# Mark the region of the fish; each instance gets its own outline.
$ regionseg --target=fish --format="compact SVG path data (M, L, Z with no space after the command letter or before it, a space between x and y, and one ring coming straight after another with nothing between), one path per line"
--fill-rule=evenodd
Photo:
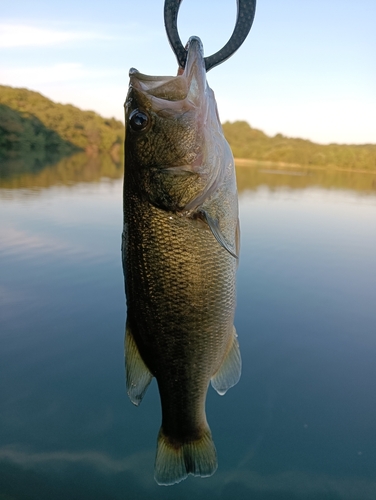
M127 392L132 403L139 405L153 377L157 380L162 410L162 421L158 437L154 471L154 478L159 485L170 485L180 482L190 474L203 477L211 476L217 470L217 453L206 417L205 404L209 383L221 395L238 382L241 372L241 357L234 322L236 295L236 273L238 262L240 237L236 180L232 152L223 134L214 94L207 82L202 43L198 37L190 37L185 68L179 68L177 76L148 76L131 67L129 89L125 104L125 114L124 225L122 240L122 253L127 309L125 341L125 359Z

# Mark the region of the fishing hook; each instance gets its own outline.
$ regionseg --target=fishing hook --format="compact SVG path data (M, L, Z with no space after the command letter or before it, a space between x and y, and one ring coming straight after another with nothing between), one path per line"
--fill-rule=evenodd
M256 0L237 0L237 17L235 27L230 39L224 47L213 55L204 58L206 71L220 64L232 56L235 52L242 44L246 38L252 26L255 14ZM182 0L165 0L164 9L164 19L165 27L168 39L180 67L184 68L187 56L187 51L182 44L178 33L177 24L178 13Z

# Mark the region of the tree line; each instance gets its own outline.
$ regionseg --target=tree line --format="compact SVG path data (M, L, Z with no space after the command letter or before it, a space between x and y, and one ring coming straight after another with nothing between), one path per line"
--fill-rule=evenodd
M61 158L82 150L93 157L102 154L109 154L115 163L121 163L124 137L124 124L115 118L105 119L93 111L83 111L74 106L55 103L38 93L26 89L14 88L0 85L0 158L26 158L30 165L54 164ZM238 121L231 123L226 121L223 125L224 134L232 149L235 158L242 158L262 161L291 163L306 166L318 166L328 168L341 168L353 170L376 170L376 144L354 145L333 144L323 145L297 138L290 138L280 134L270 137L260 130L253 128L245 121Z
M2 154L13 157L18 155L25 156L25 152L37 156L43 156L45 151L62 156L68 155L79 151L83 151L94 157L100 153L109 153L115 161L120 161L120 151L124 138L124 127L122 122L113 118L105 119L93 111L83 111L74 106L56 103L36 92L25 89L0 86L0 150Z
M273 162L279 162L297 164L303 166L317 166L330 168L334 167L355 170L376 170L376 144L355 145L335 144L321 145L308 140L297 138L290 138L280 134L271 137L259 130L251 127L246 121L237 121L233 123L227 122L223 123L223 131L232 149L235 158L242 158Z

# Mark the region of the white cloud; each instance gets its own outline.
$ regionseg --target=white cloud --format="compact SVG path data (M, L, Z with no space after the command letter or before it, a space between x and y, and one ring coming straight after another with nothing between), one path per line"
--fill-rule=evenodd
M88 75L88 71L83 69L82 65L79 63L61 63L48 66L37 66L6 68L0 70L0 78L2 83L7 85L22 86L28 86L43 83L51 83L78 79Z
M47 46L61 44L73 41L82 40L87 40L97 38L109 38L102 35L90 32L70 31L59 30L39 27L22 24L0 23L0 48L5 48L34 46Z
M98 113L104 117L114 117L124 122L124 103L128 88L127 75L121 75L116 79L120 83L112 83L104 82L98 85L90 85L85 82L78 84L74 82L63 83L58 85L48 85L38 86L37 90L50 99L63 104L71 104L85 110L92 110Z
M112 70L98 68L96 69L85 67L83 64L75 62L67 62L65 63L59 63L48 65L44 65L8 67L0 68L0 80L1 84L10 86L31 88L36 86L74 81L77 82L85 79L89 79L93 82L103 78L120 77L124 74L125 70L114 69Z
M124 120L124 110L123 106L128 88L128 68L124 66L119 68L108 69L96 68L88 68L83 64L75 62L47 65L8 67L0 67L0 84L15 87L24 87L41 93L46 97L56 102L74 105L82 109L89 109L95 111L103 116L113 116L120 120Z

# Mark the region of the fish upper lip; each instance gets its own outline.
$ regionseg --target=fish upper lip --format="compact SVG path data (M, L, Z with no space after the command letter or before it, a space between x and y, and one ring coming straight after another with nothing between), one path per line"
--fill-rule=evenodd
M171 101L175 100L173 96L175 92L173 88L175 85L174 81L176 81L176 94L180 95L177 100L187 99L195 105L200 105L199 101L205 93L206 87L206 74L203 45L199 37L191 36L187 44L187 58L184 70L180 68L177 76L153 76L140 73L136 68L131 68L129 72L130 80L130 86L149 95ZM168 93L168 97L161 96L160 90L166 88L170 81L172 85L171 89ZM179 78L182 83L179 84Z

